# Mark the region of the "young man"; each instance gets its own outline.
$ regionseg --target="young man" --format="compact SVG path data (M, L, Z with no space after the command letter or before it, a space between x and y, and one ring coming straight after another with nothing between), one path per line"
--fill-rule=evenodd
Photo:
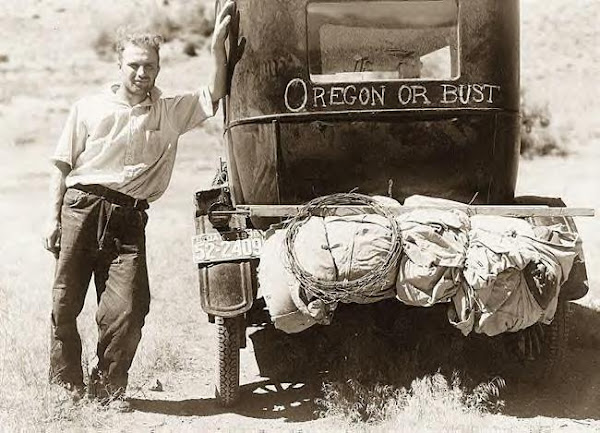
M49 222L44 237L44 247L56 255L57 263L53 292L50 379L81 397L84 390L84 380L81 362L81 342L75 321L81 311L92 274L97 288L98 308L96 318L99 333L97 351L98 363L94 369L88 385L90 394L106 401L123 401L130 367L139 342L150 299L145 252L145 231L148 203L160 197L167 187L171 176L179 136L213 115L214 107L226 93L227 59L224 44L227 37L233 3L228 1L217 18L211 46L214 71L209 87L193 93L164 98L154 84L160 69L159 54L160 37L152 34L132 34L121 37L117 45L120 80L98 94L83 98L73 105L53 158L55 169L51 182L51 206Z

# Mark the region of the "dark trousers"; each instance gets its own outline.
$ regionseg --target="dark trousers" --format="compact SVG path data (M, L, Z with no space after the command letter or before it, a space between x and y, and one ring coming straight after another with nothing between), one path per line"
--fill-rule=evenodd
M148 218L145 212L113 204L100 197L74 189L66 189L61 215L61 248L57 262L53 292L50 374L50 380L77 385L83 384L83 373L81 363L81 341L77 328L76 320L83 307L89 282L93 273L98 305L96 320L98 327L97 370L108 388L124 390L127 384L128 372L141 337L141 331L149 308L150 298L145 249L145 226Z

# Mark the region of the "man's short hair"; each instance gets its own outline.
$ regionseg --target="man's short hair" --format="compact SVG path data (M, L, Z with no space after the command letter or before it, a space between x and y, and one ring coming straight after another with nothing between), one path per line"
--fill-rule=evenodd
M159 34L147 31L133 30L129 28L120 28L117 32L117 37L115 47L119 61L122 59L122 54L127 44L132 44L139 47L154 49L158 55L159 53L161 45L164 41L163 37Z

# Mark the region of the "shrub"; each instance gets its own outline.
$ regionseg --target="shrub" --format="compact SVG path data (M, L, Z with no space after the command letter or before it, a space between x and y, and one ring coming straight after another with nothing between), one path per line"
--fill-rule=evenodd
M531 158L538 156L554 155L559 156L566 156L567 153L560 140L556 131L551 125L551 114L547 103L543 104L532 102L523 89L521 96L521 145L520 152L524 157Z
M352 423L359 422L370 422L375 423L384 421L390 412L403 397L402 391L388 385L382 385L366 386L357 381L351 379L346 382L327 382L322 385L323 397L316 401L322 408L320 413L321 417L334 417L344 419Z
M169 2L146 4L146 9L141 14L139 5L133 5L121 11L97 17L94 21L97 27L96 34L92 41L92 46L95 52L102 58L106 60L113 60L116 30L124 26L137 29L141 29L160 34L166 42L177 40L183 42L182 51L187 54L195 53L196 49L202 47L207 39L212 33L214 26L214 21L212 9L205 6L202 0L185 1L181 0Z
M410 387L397 389L390 386L382 385L366 386L356 381L326 383L323 387L323 398L318 401L322 408L320 415L324 417L334 417L343 422L350 424L365 422L372 424L386 424L395 422L400 419L404 422L419 423L425 420L434 425L443 425L447 419L453 419L460 424L459 416L475 416L498 412L505 403L499 399L500 391L505 385L504 379L496 378L472 388L463 385L457 373L453 374L450 380L440 373L436 373L412 380Z

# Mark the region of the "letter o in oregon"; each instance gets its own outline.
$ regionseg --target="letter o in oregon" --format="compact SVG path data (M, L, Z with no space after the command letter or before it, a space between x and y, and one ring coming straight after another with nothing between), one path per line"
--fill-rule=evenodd
M288 110L292 112L299 112L305 108L308 100L308 90L306 85L301 78L293 78L287 85L285 90L284 99L285 105ZM289 93L298 89L299 85L302 89L302 95L303 93L302 102L298 107L292 107L290 104Z

